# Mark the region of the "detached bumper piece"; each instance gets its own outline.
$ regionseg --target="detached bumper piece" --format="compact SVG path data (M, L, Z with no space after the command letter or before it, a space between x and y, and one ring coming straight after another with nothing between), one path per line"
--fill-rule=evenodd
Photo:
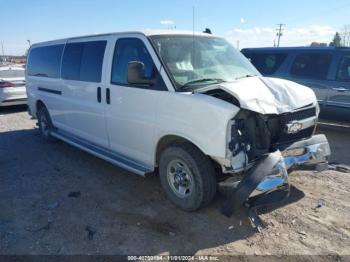
M281 202L289 196L290 188L288 181L288 174L287 169L294 167L301 168L310 165L317 169L323 170L325 165L330 155L330 150L328 142L324 135L316 135L309 139L292 144L281 148L282 152L278 150L263 157L256 163L254 167L246 172L240 182L229 182L230 179L219 184L220 187L226 187L225 192L228 192L226 200L222 209L222 213L228 217L232 216L243 206L248 207L248 215L251 221L260 232L262 229L263 225L257 213L258 208Z
M277 189L288 181L288 175L280 151L277 151L268 155L263 158L252 168L248 172L239 183L233 184L233 188L226 201L221 212L226 216L230 217L236 212L245 204L252 208L253 203L261 203L257 200L264 196L272 190L279 190ZM251 194L252 198L248 199Z

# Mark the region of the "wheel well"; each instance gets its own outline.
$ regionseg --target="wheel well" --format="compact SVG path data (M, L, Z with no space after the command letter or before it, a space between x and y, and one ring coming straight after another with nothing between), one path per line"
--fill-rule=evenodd
M174 135L167 135L163 137L162 137L158 143L157 146L156 152L155 165L158 166L160 156L163 150L170 146L175 145L186 143L189 143L197 147L198 148L197 146L190 141L182 137Z
M37 112L43 107L45 107L45 104L40 100L39 99L36 103L36 112Z
M206 155L200 148L190 141L182 137L174 135L167 135L163 137L162 137L158 143L156 151L155 166L158 167L159 163L160 156L163 150L170 146L175 145L186 143L194 145L197 148L205 155ZM222 169L220 165L215 161L211 158L209 156L210 161L212 164L215 170L216 174L222 174Z
M45 104L40 100L39 99L36 103L36 109L38 110L43 107L45 107Z

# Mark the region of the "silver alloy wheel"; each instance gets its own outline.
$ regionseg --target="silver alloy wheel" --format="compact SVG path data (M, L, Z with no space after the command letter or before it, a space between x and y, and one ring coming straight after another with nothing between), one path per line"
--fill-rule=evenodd
M167 180L173 192L180 198L184 198L188 197L192 194L194 187L194 182L193 175L188 166L188 165L179 159L174 159L168 163L167 170Z
M41 131L45 137L48 137L49 135L50 130L48 122L46 117L45 114L42 114L40 118L40 121Z

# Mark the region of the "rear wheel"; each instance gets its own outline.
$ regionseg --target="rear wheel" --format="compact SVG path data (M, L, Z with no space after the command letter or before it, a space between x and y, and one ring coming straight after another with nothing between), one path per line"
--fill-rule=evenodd
M216 177L214 169L209 158L202 153L198 148L191 144L181 144L169 147L162 152L159 163L159 169L161 184L169 199L177 206L186 211L193 211L206 206L211 202L215 195L216 191Z
M56 140L51 134L51 132L54 128L52 123L51 118L48 111L45 106L41 106L43 107L40 107L37 113L38 122L39 128L41 134L44 139L51 142L56 141Z

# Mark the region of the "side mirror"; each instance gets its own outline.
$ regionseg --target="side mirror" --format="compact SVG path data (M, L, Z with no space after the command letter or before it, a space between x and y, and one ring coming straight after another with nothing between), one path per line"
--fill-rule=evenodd
M132 61L128 63L127 72L127 79L128 83L132 84L149 85L153 85L157 82L156 81L155 79L145 78L144 69L144 65L142 62L138 61Z

